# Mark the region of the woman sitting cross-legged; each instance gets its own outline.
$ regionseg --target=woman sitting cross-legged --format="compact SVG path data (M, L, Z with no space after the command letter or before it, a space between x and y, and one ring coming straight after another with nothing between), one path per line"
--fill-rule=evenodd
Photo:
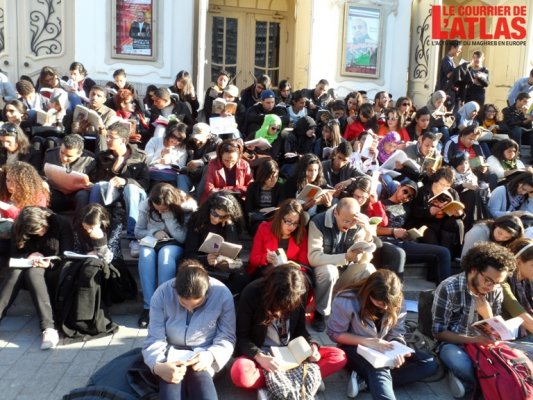
M323 379L343 368L346 362L345 356L342 350L334 347L318 346L307 331L305 324L305 312L304 307L307 290L305 278L299 269L295 266L286 264L273 268L262 278L252 282L242 292L238 308L237 335L237 352L240 356L233 364L231 370L231 379L235 386L250 389L260 389L265 387L265 373L269 372L280 371L280 362L270 354L270 346L287 346L288 342L301 336L311 345L312 355L307 360L318 364Z
M196 260L183 260L175 278L162 284L154 293L150 307L150 321L147 335L143 348L144 361L153 373L160 378L159 385L159 399L164 400L182 399L187 400L214 400L218 398L213 379L214 374L222 369L232 356L235 343L235 310L232 296L227 287L217 280L209 277L204 268Z
M144 329L148 324L148 317L151 298L157 286L173 278L176 272L176 266L182 256L187 230L187 223L192 213L196 211L197 205L196 201L168 183L158 183L151 191L147 199L140 204L139 219L134 230L138 240L148 237L157 239L157 244L153 247L145 245L141 245L138 267L143 294L144 309L139 319L139 326Z
M355 282L341 290L333 300L332 313L327 325L327 335L346 352L348 367L359 375L367 382L372 398L377 399L396 399L392 385L403 385L410 384L433 375L437 370L437 364L433 356L417 351L407 356L395 356L393 367L376 368L357 352L358 345L362 345L381 352L392 349L395 341L404 344L405 322L406 313L403 300L402 287L400 280L393 272L382 269L375 272L367 278L359 282Z

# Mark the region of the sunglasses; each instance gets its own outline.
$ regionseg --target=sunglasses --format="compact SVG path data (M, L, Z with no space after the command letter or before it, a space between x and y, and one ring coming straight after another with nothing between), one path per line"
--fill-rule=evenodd
M229 215L225 215L223 216L219 214L213 209L211 209L210 212L211 216L217 219L221 220L225 220L229 219L230 216Z
M297 227L299 226L299 222L293 222L288 220L284 218L283 217L283 221L287 226L291 227L295 226L293 227Z
M0 133L1 135L16 136L17 130L15 125L9 124L3 124L0 129Z
M410 104L408 103L402 103L401 106L410 106Z
M401 189L401 193L407 197L408 199L412 199L413 198L413 194L411 193L409 189L403 188L405 189Z
M398 120L400 118L394 117L388 117L387 120L392 121Z
M270 126L270 129L273 130L279 130L280 128L280 126Z

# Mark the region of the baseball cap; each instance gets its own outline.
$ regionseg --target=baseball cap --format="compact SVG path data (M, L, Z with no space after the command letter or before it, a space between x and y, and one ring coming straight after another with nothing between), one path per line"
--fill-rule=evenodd
M265 90L261 92L261 97L260 95L261 100L263 100L271 98L275 98L275 95L273 91L271 90Z

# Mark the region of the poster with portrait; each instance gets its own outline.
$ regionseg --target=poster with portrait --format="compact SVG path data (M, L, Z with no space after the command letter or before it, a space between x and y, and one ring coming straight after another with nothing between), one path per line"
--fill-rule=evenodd
M381 13L380 9L371 7L359 6L352 3L347 3L345 7L344 30L342 49L342 62L340 74L346 76L359 76L371 78L379 78L379 73L381 50L378 44L382 42L381 34Z
M112 10L113 22L112 26L113 32L113 43L112 56L115 58L121 58L151 60L155 60L156 38L156 4L157 0L113 0Z

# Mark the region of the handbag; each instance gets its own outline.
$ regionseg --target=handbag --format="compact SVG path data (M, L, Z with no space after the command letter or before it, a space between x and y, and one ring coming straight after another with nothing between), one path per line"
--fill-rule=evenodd
M266 388L269 393L270 400L311 400L315 398L315 395L321 383L321 375L319 367L316 363L304 362L295 368L284 371L265 371Z

